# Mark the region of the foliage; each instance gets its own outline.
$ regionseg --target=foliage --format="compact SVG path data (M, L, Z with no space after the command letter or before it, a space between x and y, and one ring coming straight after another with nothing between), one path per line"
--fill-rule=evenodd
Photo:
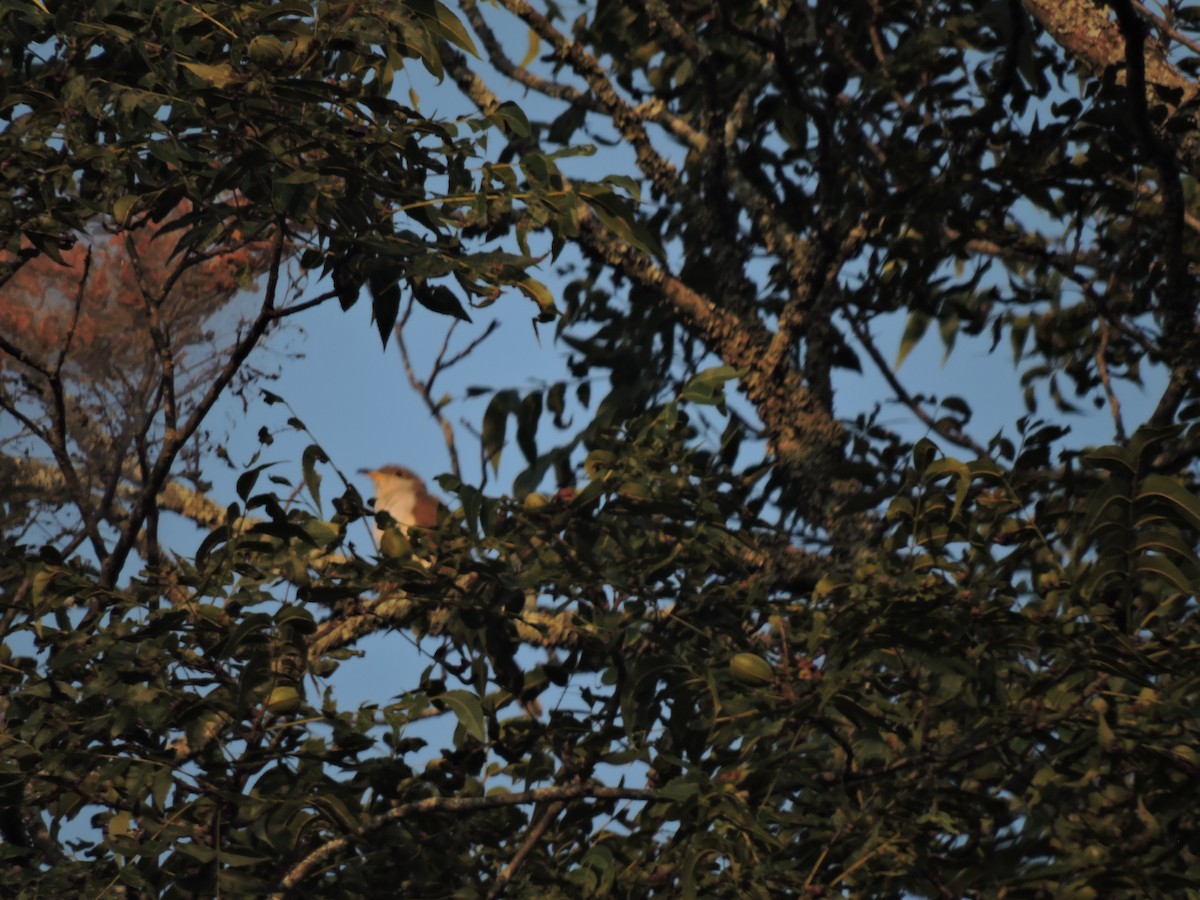
M479 428L483 460L494 467L514 443L526 465L510 496L492 496L457 473L440 481L454 512L365 559L346 534L369 510L350 488L324 509L325 452L311 446L290 478L249 470L193 560L144 551L137 575L121 574L146 540L179 457L212 403L163 422L136 501L101 529L72 494L92 558L68 538L37 548L6 527L0 557L3 616L0 787L6 892L196 896L1012 896L1189 895L1200 876L1198 679L1187 658L1198 643L1197 367L1194 17L1187 9L1042 2L600 3L582 10L505 0L496 6L381 3L24 4L9 8L2 150L9 271L62 255L99 220L123 236L170 218L180 275L243 239L265 248L263 305L223 361L214 390L225 390L275 322L331 299L350 306L365 286L385 340L406 296L462 322L507 286L526 296L571 354L571 379L526 393L497 385ZM1010 347L1028 414L987 440L972 433L972 399L912 392L875 341L897 319L901 363L935 325L947 353L976 335ZM358 710L339 706L334 675L363 637L388 633L429 665ZM846 413L837 376L869 364L926 434L917 440L883 426L880 407ZM478 113L449 122L396 99L395 74L411 61L458 87ZM633 149L631 172L571 168L583 134ZM1110 411L1113 439L1099 447L1073 440L1067 422L1085 407ZM531 277L542 247L570 271L560 299ZM8 518L19 521L28 491L14 459L2 459ZM314 295L279 290L288 258L315 284ZM498 21L528 29L528 55L513 61ZM1159 391L1147 409L1122 407L1123 383ZM536 109L504 99L506 80L549 99ZM57 290L68 305L89 283L65 271Z

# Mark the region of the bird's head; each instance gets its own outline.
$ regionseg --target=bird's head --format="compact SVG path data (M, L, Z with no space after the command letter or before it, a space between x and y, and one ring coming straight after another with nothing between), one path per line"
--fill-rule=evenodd
M440 504L427 490L422 480L411 469L397 465L389 465L374 469L364 469L359 471L371 478L375 491L375 512L387 512L405 531L414 526L421 528L432 528L436 526ZM376 539L381 536L376 527Z

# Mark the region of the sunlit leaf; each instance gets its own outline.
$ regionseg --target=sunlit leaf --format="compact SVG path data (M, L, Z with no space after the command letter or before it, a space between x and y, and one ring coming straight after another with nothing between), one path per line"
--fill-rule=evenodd
M458 690L442 693L438 699L445 703L451 710L467 733L478 741L483 742L487 739L482 708L477 697L469 692Z

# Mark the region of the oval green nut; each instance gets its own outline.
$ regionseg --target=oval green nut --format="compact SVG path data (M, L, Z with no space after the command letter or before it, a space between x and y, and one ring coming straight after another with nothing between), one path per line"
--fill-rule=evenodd
M730 674L738 681L749 686L765 686L774 682L774 671L771 665L759 655L747 652L743 652L735 655L730 662Z
M380 540L380 556L387 558L407 558L412 556L413 550L411 543L406 536L397 528L391 528L384 532Z
M277 715L287 714L296 711L301 703L301 697L297 687L290 685L279 685L272 689L265 703L266 709L271 713Z
M262 65L276 64L282 61L284 54L284 44L280 39L272 35L261 34L254 37L247 46L247 54L252 62Z

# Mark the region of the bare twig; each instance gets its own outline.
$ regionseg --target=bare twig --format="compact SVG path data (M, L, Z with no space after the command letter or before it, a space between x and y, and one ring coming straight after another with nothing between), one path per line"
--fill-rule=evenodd
M259 313L245 334L237 343L222 367L215 375L206 392L198 401L182 427L165 435L156 460L113 550L104 560L99 581L102 587L113 587L138 538L138 534L169 475L172 466L181 449L193 435L268 329L277 318L276 298L285 243L284 230L281 224L275 229L268 281Z
M468 357L474 350L490 337L499 326L498 320L492 320L482 334L474 338L461 350L441 361L441 370L447 370ZM442 351L445 352L445 346Z
M284 307L276 311L275 317L280 319L291 316L321 305L339 296L337 290L329 290L310 300Z
M1141 14L1155 23L1162 32L1194 52L1200 55L1200 45L1175 29L1163 18L1137 0L1132 0L1132 6Z
M147 318L148 330L159 361L163 401L164 424L168 435L176 429L178 424L178 412L176 390L176 358L160 314L166 293L153 293L131 231L125 234L125 250L130 259Z
M429 413L438 423L442 430L450 460L451 471L455 477L461 478L461 468L453 425L442 412L444 405L433 397L434 384L440 375L465 359L497 330L499 323L493 319L482 333L475 337L461 350L448 356L451 339L460 321L455 319L447 330L440 349L431 366L430 372L424 380L417 376L404 335L404 329L414 308L414 301L410 298L403 314L395 327L398 348L408 381L413 389L422 399Z
M935 420L907 390L896 376L874 343L866 327L853 318L849 317L851 328L899 400L911 410L921 422L945 439L957 445L970 450L980 457L986 456L988 451L961 430Z
M83 270L79 278L70 327L60 349L58 357L53 368L56 377L60 375L66 359L70 351L82 312L83 302L86 286L90 272L93 256L93 250L89 245L83 263Z
M1102 319L1099 324L1100 332L1100 339L1095 356L1098 370L1104 390L1109 402L1114 422L1115 434L1118 441L1124 443L1126 439L1126 435L1121 412L1120 402L1112 386L1105 356L1107 350L1110 330Z
M37 373L45 379L51 399L49 428L43 428L6 399L0 396L0 405L16 418L36 437L47 445L61 471L66 488L80 515L85 534L98 558L103 559L108 552L99 528L100 520L86 484L81 479L71 458L66 397L62 375L62 369L71 340L67 341L55 365L50 367L27 351L0 335L0 349ZM86 279L92 259L90 251L85 260L84 277L80 279L76 300L76 315L70 328L73 335L81 306Z

